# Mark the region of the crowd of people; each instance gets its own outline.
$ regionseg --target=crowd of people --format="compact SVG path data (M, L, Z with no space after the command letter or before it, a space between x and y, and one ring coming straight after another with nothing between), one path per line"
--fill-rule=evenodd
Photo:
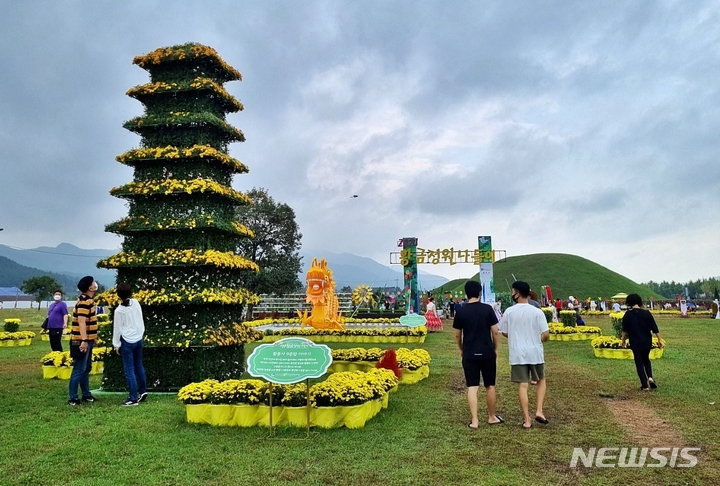
M468 427L476 430L480 425L478 406L478 394L481 383L485 389L488 425L497 425L505 423L505 419L497 414L496 378L497 372L498 344L501 336L507 339L510 370L510 380L518 385L518 399L523 418L520 426L524 429L530 429L534 423L545 425L550 423L543 410L547 389L545 374L544 343L550 338L549 326L537 296L526 282L516 281L511 285L513 303L500 317L493 306L480 302L481 285L478 281L470 280L465 285L466 297L461 305L454 308L453 326L466 382L468 405L471 417ZM657 325L651 313L643 307L643 301L638 294L627 295L626 303L627 309L622 320L621 347L626 347L629 338L629 346L632 351L641 391L648 391L658 387L653 375L649 354L653 345L652 338L654 334L659 348L664 346ZM530 412L529 390L531 385L536 385L534 414ZM569 299L568 309L577 311L573 299Z

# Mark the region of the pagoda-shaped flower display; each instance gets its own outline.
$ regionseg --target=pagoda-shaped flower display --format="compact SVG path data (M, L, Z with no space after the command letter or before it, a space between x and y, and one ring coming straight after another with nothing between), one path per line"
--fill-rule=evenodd
M241 74L222 60L213 48L191 43L156 50L132 61L150 73L152 82L131 88L127 94L144 104L145 114L125 122L124 127L141 136L140 147L119 155L116 160L134 169L133 182L111 189L111 194L128 201L128 216L107 226L105 230L123 236L122 251L98 263L99 267L117 269L117 282L128 282L134 289L134 296L142 306L146 328L145 358L148 386L155 390L176 389L190 382L209 378L222 379L239 376L243 372L244 343L257 339L257 334L240 324L243 306L257 302L258 298L241 286L242 273L258 271L257 265L237 253L238 241L254 236L250 230L236 221L236 206L252 203L245 195L231 188L233 176L249 171L245 165L228 155L228 144L245 141L243 133L226 122L226 114L243 110L243 105L223 88L225 82L241 79ZM104 389L124 389L125 381L120 360L113 357L105 362ZM117 299L111 290L102 296L111 305L117 305Z

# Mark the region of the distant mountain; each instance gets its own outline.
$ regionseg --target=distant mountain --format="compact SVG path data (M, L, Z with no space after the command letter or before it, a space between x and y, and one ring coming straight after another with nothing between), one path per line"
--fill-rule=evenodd
M528 282L533 289L539 292L542 285L550 285L554 298L566 299L571 295L580 300L584 300L589 297L597 299L599 297L608 298L618 293L636 293L645 299L652 298L664 300L664 298L647 287L587 259L575 255L547 253L515 256L495 263L493 267L495 292L510 292L510 286L515 279ZM452 292L463 292L464 280L454 280L437 289L437 293ZM472 278L477 280L480 275L476 273Z
M329 252L309 250L301 251L303 270L299 280L304 283L305 275L314 257L325 258L329 267L333 272L333 276L338 290L346 286L354 288L360 284L365 284L375 287L386 287L403 286L403 271L400 265L393 267L387 266L369 258L347 253L338 254ZM447 282L447 278L419 270L419 284L422 289L431 289L439 286Z
M0 244L0 257L5 257L21 265L34 268L46 273L64 274L73 281L73 288L79 278L85 275L92 275L101 283L107 287L115 286L115 271L99 269L94 265L100 260L113 254L118 250L96 249L82 249L67 243L62 243L56 247L42 247L24 250L18 250ZM347 253L337 253L307 250L301 252L303 267L299 280L304 283L305 275L313 257L326 258L332 271L338 290L346 285L353 288L360 284L366 284L376 287L391 287L403 285L402 266L389 267L369 258ZM419 284L422 289L431 289L448 282L447 278L419 270ZM17 285L17 283L9 283L7 285Z
M0 256L7 258L23 266L41 270L46 274L50 272L58 274L65 274L75 281L72 287L73 291L78 279L86 275L92 275L101 283L107 287L115 286L115 271L96 268L96 262L113 254L118 250L94 249L82 249L67 243L62 243L55 247L41 247L22 250L16 249L0 244Z
M62 285L64 293L72 294L76 292L77 279L66 275L49 272L21 265L5 257L0 256L0 287L20 287L23 281L36 276L48 275L56 279Z

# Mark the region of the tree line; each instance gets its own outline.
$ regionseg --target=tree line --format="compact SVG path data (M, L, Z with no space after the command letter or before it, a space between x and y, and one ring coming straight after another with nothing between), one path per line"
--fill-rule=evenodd
M675 299L680 295L687 298L694 299L705 299L709 300L717 298L720 290L720 280L714 278L700 279L694 281L684 282L686 283L671 281L672 282L663 281L659 283L652 281L643 284L659 294L669 299Z

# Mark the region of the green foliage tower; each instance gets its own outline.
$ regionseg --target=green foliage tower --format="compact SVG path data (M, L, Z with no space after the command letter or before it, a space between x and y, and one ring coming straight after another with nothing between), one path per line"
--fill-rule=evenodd
M110 190L112 195L128 200L129 216L107 226L105 230L123 236L122 251L97 264L101 267L118 269L117 282L129 282L135 290L135 297L142 305L146 329L145 363L149 387L156 390L175 389L190 382L208 378L225 379L239 376L243 369L243 343L255 339L256 334L239 324L243 305L256 303L257 297L242 286L245 273L259 270L255 263L237 254L241 240L253 237L253 232L236 221L237 206L251 203L249 198L230 187L234 174L247 173L246 165L228 155L228 144L245 141L243 133L226 122L226 114L243 110L242 105L223 88L225 82L241 79L241 74L222 60L213 48L191 43L157 50L134 59L133 63L150 72L152 82L131 88L127 94L144 104L145 113L126 122L123 127L141 136L140 148L120 154L116 160L135 169L133 182ZM119 358L106 361L103 385L104 389L124 389L125 383ZM118 305L117 299L110 290L103 298L112 305Z

